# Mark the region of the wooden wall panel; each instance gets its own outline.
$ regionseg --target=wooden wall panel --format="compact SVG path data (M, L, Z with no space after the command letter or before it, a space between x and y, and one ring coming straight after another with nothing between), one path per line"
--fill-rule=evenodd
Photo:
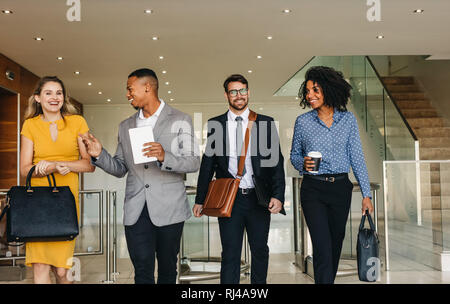
M17 107L17 95L9 92L3 89L0 89L0 161L1 170L0 181L0 189L7 189L16 184L17 182Z
M21 68L18 64L12 61L6 57L4 55L0 54L0 86L8 89L15 92L19 92L20 88L20 84ZM15 74L15 78L14 80L10 80L6 78L6 72L7 70L11 70Z

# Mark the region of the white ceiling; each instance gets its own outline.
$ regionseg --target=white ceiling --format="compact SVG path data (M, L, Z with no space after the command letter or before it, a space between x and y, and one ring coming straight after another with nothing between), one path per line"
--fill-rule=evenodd
M68 7L65 0L0 0L0 10L9 9L15 12L10 15L0 14L0 52L40 76L57 74L64 80L72 96L85 104L101 104L111 97L113 103L126 103L125 88L127 75L137 68L146 67L154 69L160 80L160 96L166 100L174 98L173 103L215 103L224 101L222 83L227 76L233 73L242 73L248 78L253 102L272 102L292 100L287 97L274 97L273 93L304 64L314 55L406 55L423 54L441 56L450 53L449 27L450 0L381 0L381 22L369 22L366 17L368 7L365 0L155 0L81 0L81 22L68 22L66 18ZM424 9L424 14L412 14L413 9ZM154 10L154 14L144 14L145 8ZM282 9L292 9L291 14L283 14ZM44 37L44 41L38 42L34 40L36 36ZM151 40L154 35L161 37L158 41ZM65 57L61 63L56 60L58 56ZM382 33L384 40L374 38ZM77 69L82 73L77 76L73 74ZM273 36L272 40L265 39L269 35Z

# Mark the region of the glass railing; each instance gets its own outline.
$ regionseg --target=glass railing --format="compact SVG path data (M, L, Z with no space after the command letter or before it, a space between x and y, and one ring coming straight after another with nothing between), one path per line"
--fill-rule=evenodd
M384 227L385 229L386 265L389 270L427 270L435 269L442 270L449 269L450 265L443 256L450 248L450 161L384 161L384 206L386 222Z
M306 71L313 66L328 66L342 72L353 88L349 109L355 113L364 127L374 148L379 156L381 160L415 160L418 153L418 142L416 137L382 83L381 79L368 56L320 56L313 58L292 77L279 89L275 92L274 96L297 96L301 84L304 80Z

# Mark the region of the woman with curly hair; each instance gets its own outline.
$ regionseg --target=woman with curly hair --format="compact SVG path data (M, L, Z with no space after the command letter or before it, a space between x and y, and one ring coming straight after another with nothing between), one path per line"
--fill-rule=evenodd
M368 174L360 139L358 126L355 116L346 108L352 87L345 80L342 73L331 68L322 66L316 66L308 70L299 91L300 104L303 108L308 107L313 109L297 117L295 124L290 157L293 166L303 175L303 179L300 194L302 208L310 233L313 246L313 261L315 284L333 284L336 276L343 242L345 235L345 228L350 208L353 185L348 176L350 166L360 186L363 198L362 203L362 212L368 211L373 212ZM322 159L317 173L311 172L314 167L314 161L306 155L312 151L322 153Z

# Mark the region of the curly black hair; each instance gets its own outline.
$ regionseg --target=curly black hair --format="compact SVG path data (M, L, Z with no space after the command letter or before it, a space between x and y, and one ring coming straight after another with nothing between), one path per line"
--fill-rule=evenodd
M335 108L339 111L343 112L347 111L346 105L351 94L350 92L352 87L344 78L343 73L330 67L322 66L313 66L306 71L304 83L302 83L297 96L300 98L300 105L303 109L310 106L306 99L307 94L306 89L306 84L310 79L314 84L318 84L321 88L324 96L324 104L331 107Z

